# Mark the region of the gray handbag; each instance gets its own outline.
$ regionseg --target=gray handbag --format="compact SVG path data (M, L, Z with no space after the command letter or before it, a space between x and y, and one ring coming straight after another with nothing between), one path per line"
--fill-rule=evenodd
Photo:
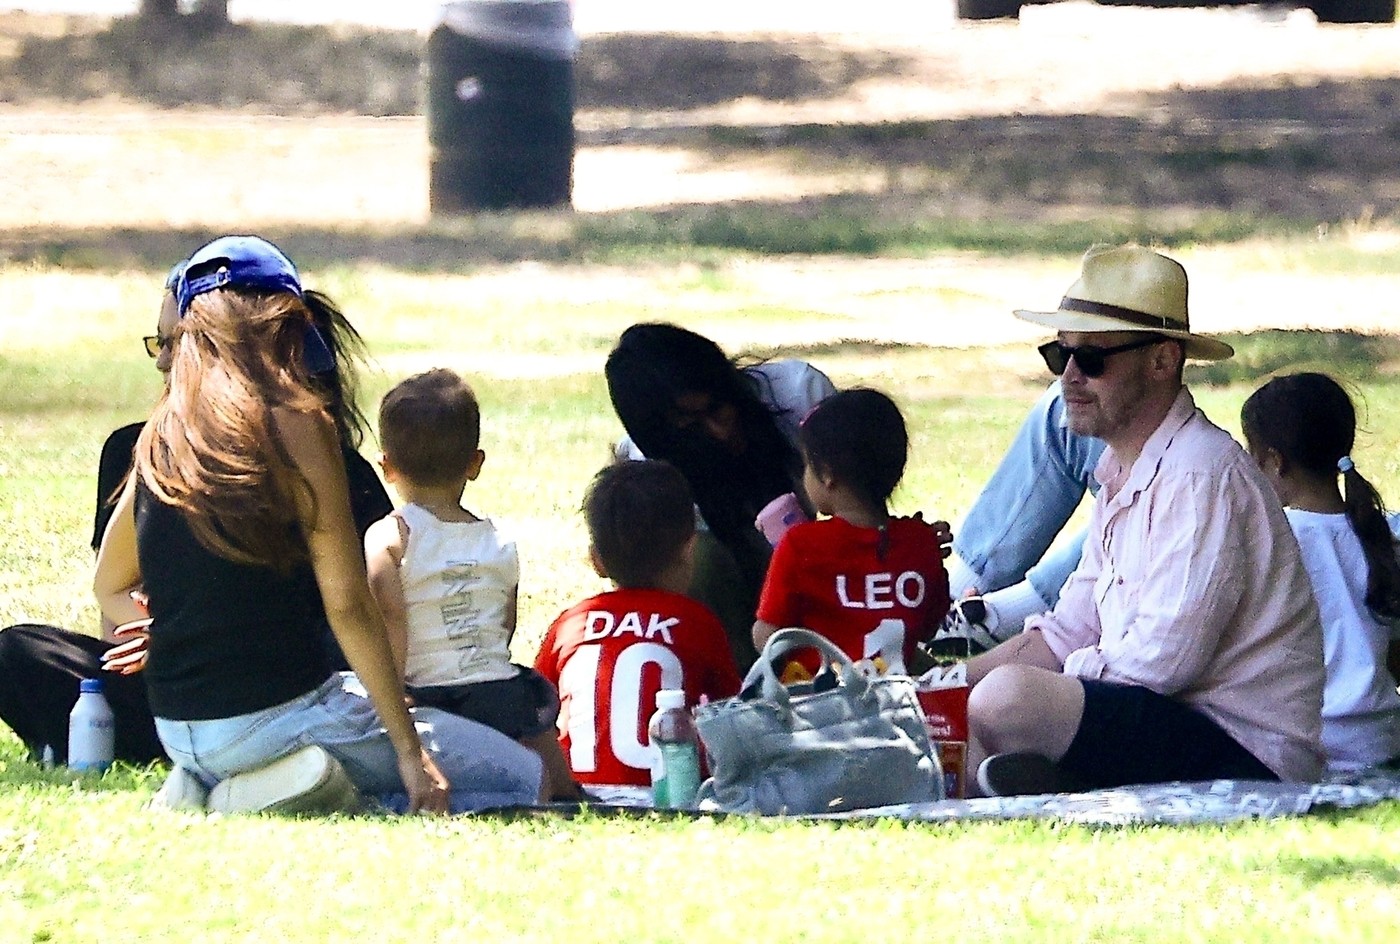
M805 629L782 629L773 635L747 676L739 696L696 708L696 723L713 775L702 785L697 803L701 809L770 814L813 814L943 799L943 778L929 740L912 679L907 676L868 677L853 668L848 657L825 638ZM823 665L812 681L784 687L775 673L774 660L786 651L810 646L821 653Z

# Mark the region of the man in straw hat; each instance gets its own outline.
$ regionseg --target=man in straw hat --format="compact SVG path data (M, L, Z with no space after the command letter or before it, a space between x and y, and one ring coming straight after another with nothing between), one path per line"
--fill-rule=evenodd
M1024 632L969 661L971 756L982 792L1005 795L1179 780L1238 779L1312 780L1321 773L1320 717L1324 670L1319 617L1296 543L1271 486L1241 447L1199 411L1181 379L1185 358L1222 359L1234 353L1227 344L1190 331L1186 273L1179 263L1155 252L1131 246L1089 250L1078 278L1054 312L1017 311L1016 316L1057 330L1057 337L1038 349L1059 378L1069 432L1103 440L1107 447L1093 472L1099 484L1081 560L1052 611L1027 619Z

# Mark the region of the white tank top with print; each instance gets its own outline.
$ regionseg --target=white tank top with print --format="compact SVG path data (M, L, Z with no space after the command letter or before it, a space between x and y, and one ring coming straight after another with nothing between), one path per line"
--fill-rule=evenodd
M516 543L503 537L488 518L473 522L444 522L420 506L409 504L398 510L411 531L399 570L408 610L407 683L416 686L457 685L511 678L519 671L510 661L510 633L506 623L508 608L520 578Z

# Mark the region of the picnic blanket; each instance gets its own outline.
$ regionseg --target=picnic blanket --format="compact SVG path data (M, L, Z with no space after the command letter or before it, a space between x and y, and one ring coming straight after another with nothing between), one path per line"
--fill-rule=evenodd
M884 818L925 821L970 821L1048 819L1099 825L1223 823L1256 818L1299 816L1323 811L1358 808L1400 798L1400 773L1387 770L1333 777L1318 784L1223 780L1158 784L1089 791L1085 793L967 799L899 805L806 817L837 820ZM638 787L591 788L599 800L599 813L610 808L635 812L650 808L650 791Z

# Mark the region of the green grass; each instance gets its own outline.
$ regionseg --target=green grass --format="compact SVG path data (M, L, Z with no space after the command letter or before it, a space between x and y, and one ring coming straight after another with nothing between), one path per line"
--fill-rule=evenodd
M1312 66L1298 80L1312 104L1267 77L1238 80L1242 122L1209 127L1217 90L1184 89L1146 103L1155 117L1010 114L985 119L833 118L752 128L699 112L680 131L633 118L741 103L845 101L868 81L919 81L920 58L780 39L751 42L668 36L588 37L577 65L580 149L604 158L612 145L687 148L701 164L778 167L843 181L834 195L599 213L492 214L422 223L395 209L356 209L354 192L299 191L325 168L354 168L353 179L382 182L386 153L420 146L422 125L400 120L397 139L309 120L272 125L252 115L416 115L421 108L420 36L270 25L204 36L161 35L136 22L0 17L0 98L12 105L75 111L63 134L104 109L235 107L241 112L113 126L100 160L104 179L140 182L157 166L169 173L151 199L90 220L55 193L36 215L13 214L0 258L0 626L29 618L95 632L90 537L96 452L109 429L145 416L159 384L137 338L151 332L164 267L210 235L163 205L211 167L247 199L246 222L287 247L313 284L340 300L371 344L364 405L408 372L443 364L469 376L483 401L486 468L466 503L510 525L522 547L520 658L528 660L553 615L602 585L585 564L580 494L618 432L599 374L610 341L634 320L673 319L717 338L729 350L808 357L841 384L864 382L893 392L910 420L913 457L895 507L956 520L968 507L1047 377L1029 347L952 350L924 346L949 327L1008 318L1009 297L1050 302L1089 243L1130 239L1183 251L1199 321L1209 327L1214 285L1239 289L1235 301L1299 324L1297 291L1314 287L1310 324L1387 323L1400 264L1387 143L1397 140L1388 64L1309 86ZM447 941L814 940L1390 942L1397 932L1397 803L1336 815L1196 828L1087 828L1055 823L910 824L660 819L231 819L144 811L162 771L119 768L96 780L41 770L0 730L0 941ZM1278 371L1321 366L1349 380L1365 409L1357 466L1400 503L1400 356L1395 339L1340 333L1272 332L1234 338L1239 358L1189 374L1200 404L1227 429L1258 379ZM24 149L12 160L17 193L99 172L80 160L32 180ZM873 255L920 273L847 285ZM1275 112L1307 120L1285 141L1267 118ZM327 222L324 202L349 215Z
M1295 262L1304 271L1386 277L1396 272L1400 248L1391 223L1384 224L1389 246L1362 252L1350 245L1314 247L1319 226L1317 219L1267 218L1215 211L1180 214L1111 209L1096 213L1092 219L1067 221L901 215L907 201L897 194L872 197L846 195L784 202L763 202L573 215L565 213L488 214L458 219L433 219L424 224L384 224L355 231L275 223L259 228L335 279L362 280L361 268L388 264L407 272L460 273L506 264L542 262L567 266L619 265L633 267L694 265L707 275L692 287L716 289L716 268L734 259L817 255L919 259L934 253L967 252L1004 256L1073 257L1095 242L1136 243L1174 250L1238 243L1241 254L1262 255L1269 266ZM209 234L157 225L147 228L40 229L25 234L8 250L11 260L76 272L107 272L118 258L131 267L156 267ZM1338 232L1358 226L1355 220L1336 223Z
M405 941L897 940L1094 941L1383 941L1400 929L1395 893L1400 867L1391 839L1400 822L1395 803L1341 815L1196 828L1088 828L1052 823L926 825L641 818L390 820L228 819L142 810L161 773L120 768L97 780L38 770L7 732L0 735L0 941L346 940ZM673 319L722 338L729 349L769 348L743 339L783 337L841 384L867 382L896 394L913 432L912 461L896 507L954 518L964 512L1047 377L1028 348L941 349L880 339L881 324L862 325L872 339L852 340L840 315L752 303L752 290L732 269L663 259L581 277L576 263L450 276L362 265L309 270L308 282L331 290L362 329L375 359L362 393L370 407L393 379L431 364L454 366L472 379L483 402L486 470L465 496L470 507L512 524L522 548L522 613L517 656L528 659L552 616L600 584L584 563L584 536L577 509L584 486L617 434L599 370L612 339L632 320ZM0 624L35 618L92 632L90 525L96 452L110 427L142 417L157 393L157 379L137 340L154 321L158 268L77 272L12 265L0 268L0 480ZM1240 403L1262 375L1318 362L1355 383L1369 417L1356 462L1388 495L1400 494L1400 352L1395 341L1340 333L1271 332L1231 338L1241 353L1228 372L1192 371L1199 402L1216 421L1234 430ZM538 288L563 269L573 273L561 290ZM1053 263L1073 272L1075 255L1068 250ZM1300 265L1319 264L1295 246Z
M0 800L0 937L7 941L293 940L590 941L802 940L814 941L925 940L955 935L995 941L1385 941L1397 930L1394 892L1400 873L1390 838L1400 823L1394 804L1349 815L1218 827L1101 829L1041 823L928 826L890 822L839 825L743 820L628 819L280 820L146 813L139 806L153 779L124 772L71 787L59 776L9 777Z
M1228 213L1201 213L1186 222L1162 219L1143 213L1083 221L1012 222L994 219L911 218L873 219L869 199L848 197L780 205L724 206L582 218L575 239L597 261L628 258L629 250L647 253L694 249L719 249L771 254L852 254L859 255L920 254L941 250L967 250L1000 254L1037 253L1058 255L1077 252L1096 241L1145 243L1171 248L1206 243L1227 243L1256 238L1263 232L1295 235L1309 232L1315 223L1282 219L1271 221Z

